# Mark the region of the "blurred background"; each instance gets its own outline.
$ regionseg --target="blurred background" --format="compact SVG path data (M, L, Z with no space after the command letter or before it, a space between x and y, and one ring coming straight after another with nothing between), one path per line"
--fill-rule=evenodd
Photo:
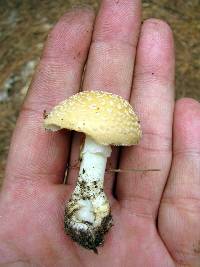
M100 1L96 0L58 0L54 1L48 0L0 0L0 97L0 184L2 182L8 149L11 135L23 100L28 88L43 47L44 42L49 31L60 17L68 9L72 7L86 5L92 6L97 10ZM170 24L174 32L176 51L176 98L180 98L186 96L200 100L200 8L200 0L192 0L188 1L182 0L147 0L143 2L143 19L152 17L164 19Z

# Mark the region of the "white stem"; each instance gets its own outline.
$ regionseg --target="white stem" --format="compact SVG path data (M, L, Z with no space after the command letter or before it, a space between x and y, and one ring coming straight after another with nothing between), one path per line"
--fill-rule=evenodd
M103 235L111 227L111 219L109 202L103 190L104 177L107 159L111 154L111 147L97 144L94 140L87 136L85 142L81 155L81 164L77 183L76 187L66 207L65 218L65 231L72 236L72 238L87 248L95 249L103 240ZM102 236L100 237L100 232L102 232Z

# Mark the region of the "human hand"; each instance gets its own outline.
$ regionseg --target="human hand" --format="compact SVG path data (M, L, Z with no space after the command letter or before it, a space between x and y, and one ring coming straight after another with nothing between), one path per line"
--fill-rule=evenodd
M88 266L143 266L161 267L184 266L199 266L200 258L200 167L199 155L200 151L200 106L197 101L190 99L182 99L174 104L174 55L172 34L168 24L152 18L144 22L141 27L140 1L103 0L95 24L92 10L73 10L64 15L49 35L42 57L20 114L12 140L0 202L0 266L39 266L43 267ZM55 133L44 132L42 115L44 108L48 111L60 101L78 92L86 59L87 65L82 88L86 90L103 90L118 94L130 101L140 118L143 132L143 136L139 145L123 149L120 154L116 149L112 156L111 163L114 168L118 159L120 168L125 169L135 168L142 169L160 168L161 172L132 172L120 173L116 176L107 173L105 179L105 190L110 200L114 224L106 236L104 245L100 247L98 255L79 246L64 234L63 221L65 203L74 188L77 171L70 170L66 186L62 183L67 162L73 165L78 158L80 141L80 135L75 135L72 141L70 134L63 131Z

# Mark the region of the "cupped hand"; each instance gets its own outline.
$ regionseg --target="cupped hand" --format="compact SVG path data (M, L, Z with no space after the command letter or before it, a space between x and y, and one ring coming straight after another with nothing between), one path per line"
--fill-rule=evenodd
M94 12L85 8L72 10L63 16L48 36L44 51L20 114L12 140L0 202L0 266L69 267L90 266L149 267L200 266L200 162L199 158L200 148L200 103L191 99L182 99L174 104L174 53L172 32L166 23L155 19L150 19L141 24L141 1L123 0L125 1L103 0L99 11L94 22ZM59 102L78 92L84 90L103 90L118 94L130 101L140 118L143 132L143 136L139 145L114 151L110 164L114 168L119 164L120 169L160 169L160 172L123 172L116 175L107 172L105 179L105 190L111 203L114 225L106 235L104 245L98 249L98 255L81 247L64 234L63 221L65 201L69 198L76 181L77 170L69 170L67 184L62 184L67 163L74 164L78 159L80 140L80 134L74 135L67 132L47 133L43 127L43 110L48 111Z

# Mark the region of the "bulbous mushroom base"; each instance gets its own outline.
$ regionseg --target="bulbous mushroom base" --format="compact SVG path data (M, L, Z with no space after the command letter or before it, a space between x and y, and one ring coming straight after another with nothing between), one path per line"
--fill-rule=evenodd
M69 208L69 206L67 206L65 210L64 223L64 227L65 233L71 237L72 239L82 246L88 249L90 249L97 253L97 247L103 244L105 235L112 226L112 216L110 212L104 217L101 220L98 224L87 221L86 220L79 222L74 218L73 213Z

